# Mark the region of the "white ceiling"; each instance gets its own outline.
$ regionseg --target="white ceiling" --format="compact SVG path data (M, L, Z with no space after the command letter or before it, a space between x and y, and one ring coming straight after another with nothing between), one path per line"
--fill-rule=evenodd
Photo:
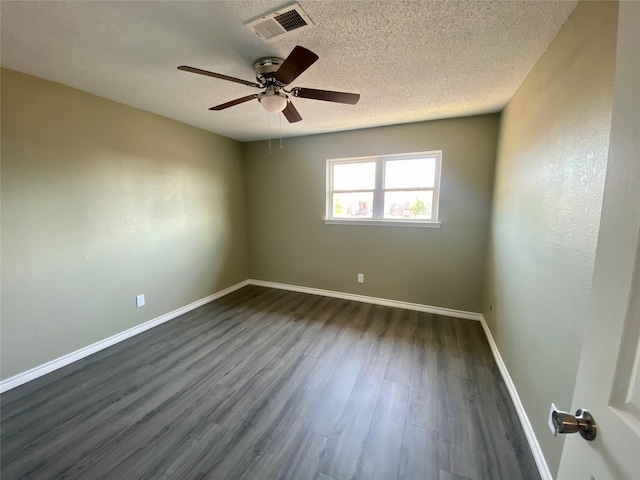
M577 1L395 1L298 0L316 26L267 44L243 25L292 1L253 0L249 1L1 1L1 66L67 85L242 141L268 138L268 116L256 100L222 111L208 111L208 107L257 92L250 87L176 70L177 65L189 65L253 81L252 62L263 56L285 56L298 44L318 54L320 58L291 85L360 93L361 101L353 106L303 99L293 101L304 120L293 125L282 120L282 136L291 136L500 111L512 96L574 8ZM278 135L279 119L271 115L271 135Z

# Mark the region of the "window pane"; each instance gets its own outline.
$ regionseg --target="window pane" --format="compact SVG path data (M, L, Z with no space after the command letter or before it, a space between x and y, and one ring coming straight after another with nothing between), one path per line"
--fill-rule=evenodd
M436 159L432 157L413 159L403 160L386 160L385 165L384 189L406 188L430 188L434 186L435 180L435 175Z
M373 200L373 192L359 192L355 193L335 193L333 196L333 218L372 218Z
M404 191L400 192L386 192L384 199L384 218L389 219L431 219L432 215L433 191Z
M363 190L374 189L375 185L375 170L376 166L375 162L361 162L355 163L337 164L333 165L333 190Z

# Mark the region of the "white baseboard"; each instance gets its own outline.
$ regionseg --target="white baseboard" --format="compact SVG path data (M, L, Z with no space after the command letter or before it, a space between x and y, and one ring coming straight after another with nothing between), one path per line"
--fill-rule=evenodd
M512 379L502 358L489 328L483 315L481 313L481 323L497 365L502 376L515 408L540 474L542 480L554 480L552 476L541 448Z
M482 314L394 300L320 289L252 279L248 279L187 305L95 343L9 378L0 382L0 394L72 363L186 313L250 284L260 286L343 299L425 312L440 315L480 321L497 365L505 382L541 476L542 480L553 480L552 476L525 410L513 382L486 322Z
M414 310L441 315L480 321L486 336L495 360L509 393L517 413L542 480L553 480L552 476L536 436L511 377L502 358L484 317L482 314L413 303L360 295L278 283L251 279L247 282L252 285L267 287L325 296L406 309Z
M420 304L381 298L313 288L252 279L247 282L253 285L305 293L349 300L418 311L459 318L481 321L482 315L478 313L451 309Z
M247 285L249 281L245 280L241 282L194 302L119 333L90 345L60 357L41 365L1 381L0 382L0 394L72 363L115 344L127 339L188 312L212 301L222 297Z
M517 413L542 480L553 480L553 479L538 441L520 398L483 315L478 313L457 310L399 301L319 289L251 279L247 282L252 285L267 287L338 298L393 307L402 308L453 317L480 321L486 336L495 360L509 393Z
M204 298L107 338L6 379L0 382L0 394L72 363L154 327L177 317L203 305L224 296L249 284L344 299L393 307L409 309L441 315L481 321L481 314L393 300L299 286L249 279L241 282Z

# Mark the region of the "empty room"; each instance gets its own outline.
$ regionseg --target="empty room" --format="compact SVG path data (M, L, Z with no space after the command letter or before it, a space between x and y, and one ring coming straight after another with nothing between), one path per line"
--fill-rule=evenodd
M347 1L340 0L26 1L0 1L1 302L0 307L0 475L1 479L358 480L632 480L640 474L640 2L555 0Z

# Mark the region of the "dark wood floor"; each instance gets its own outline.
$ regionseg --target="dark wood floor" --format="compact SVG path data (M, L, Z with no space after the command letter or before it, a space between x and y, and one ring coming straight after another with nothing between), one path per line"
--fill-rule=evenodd
M1 396L1 478L68 479L295 479L328 480L375 479L438 480L539 478L532 456L479 322L336 299L250 286Z

